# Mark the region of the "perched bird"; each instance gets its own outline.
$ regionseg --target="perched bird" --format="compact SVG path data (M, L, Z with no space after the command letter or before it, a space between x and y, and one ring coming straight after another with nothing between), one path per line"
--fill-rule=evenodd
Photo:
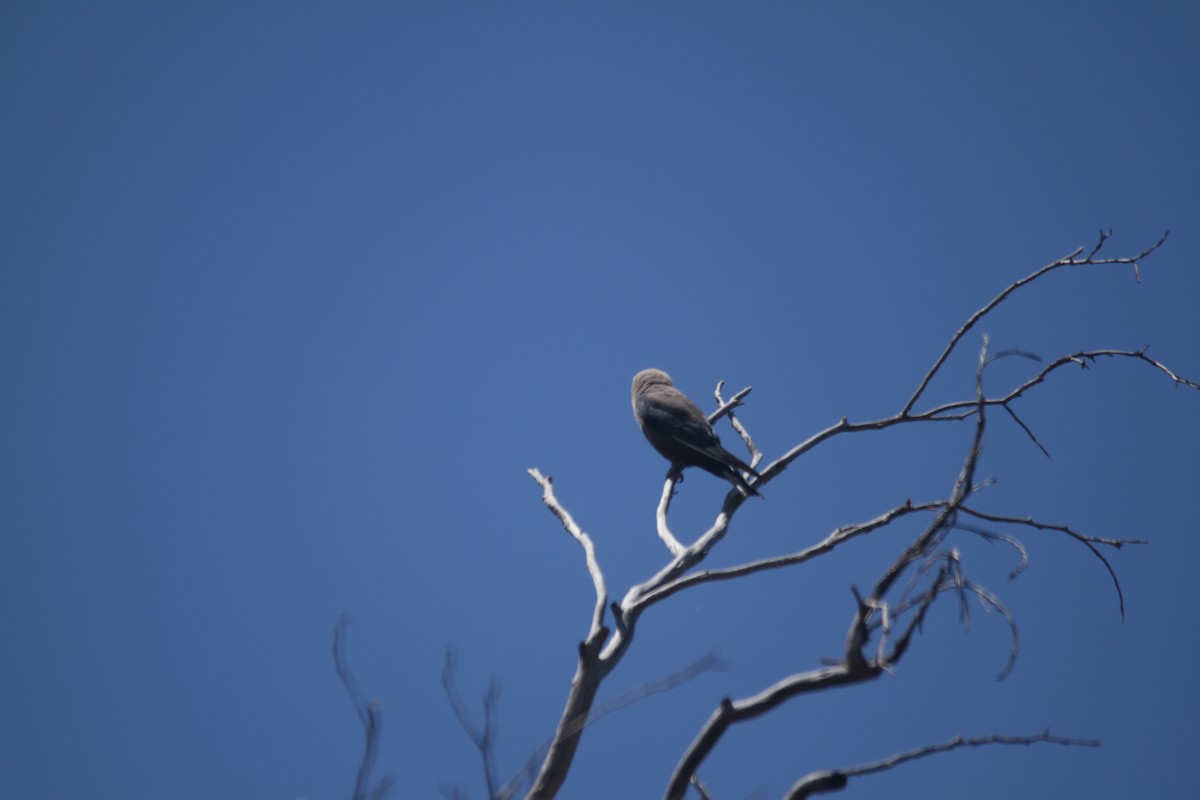
M724 449L704 414L697 405L675 387L666 373L656 369L646 369L635 375L632 385L632 403L635 417L644 435L656 450L677 468L696 466L730 482L745 496L759 495L747 482L742 473L759 476L754 469Z

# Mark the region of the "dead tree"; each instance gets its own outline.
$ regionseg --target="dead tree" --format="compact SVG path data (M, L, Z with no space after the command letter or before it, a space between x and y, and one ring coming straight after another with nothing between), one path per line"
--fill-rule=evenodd
M709 797L697 774L728 728L761 716L802 694L876 679L902 662L931 607L946 595L956 598L964 615L974 602L1007 618L1013 638L1006 673L1015 661L1019 647L1015 624L999 596L970 577L956 549L946 541L953 532L973 535L1011 547L1020 561L1014 575L1028 562L1027 550L1015 533L1033 528L1070 538L1098 558L1111 577L1124 614L1124 601L1117 575L1105 553L1141 540L1097 536L1027 516L996 514L979 509L973 500L983 487L977 476L985 429L993 412L1010 416L1039 449L1042 445L1016 412L1017 403L1068 366L1085 368L1106 360L1137 361L1177 385L1200 388L1140 350L1097 349L1066 354L1052 360L1025 381L998 393L985 387L988 364L1015 351L991 354L984 335L975 370L973 393L962 400L926 407L920 405L926 390L954 352L979 322L1016 292L1059 268L1127 267L1138 279L1140 262L1158 250L1167 236L1133 257L1101 256L1112 231L1103 231L1091 249L1081 247L1014 282L969 317L893 414L866 421L840 420L808 437L762 467L763 456L734 412L750 391L748 387L726 400L718 383L710 422L728 418L744 442L761 477L752 483L757 490L776 480L801 457L835 437L921 423L961 421L974 427L959 468L944 498L920 502L905 501L870 518L837 528L801 550L730 567L704 569L704 561L725 537L746 497L731 489L708 529L688 545L679 540L669 526L669 509L679 475L667 474L656 516L656 527L670 558L657 573L628 589L620 601L611 603L600 561L591 539L556 496L551 478L534 469L528 471L543 490L543 501L582 549L596 596L588 630L579 645L577 666L556 732L519 775L501 788L488 773L491 797L514 797L530 784L528 800L549 800L560 792L588 724L596 718L596 692L633 645L640 617L654 606L697 585L752 576L765 571L800 567L858 538L872 534L902 519L925 519L923 526L864 593L850 586L849 621L841 659L803 672L785 675L753 696L721 701L676 764L663 795L670 800L682 799L690 786ZM1047 732L1021 736L959 737L854 767L800 776L785 797L795 799L838 790L852 777L886 769L913 759L968 746L1046 743L1093 746L1096 742L1059 737Z

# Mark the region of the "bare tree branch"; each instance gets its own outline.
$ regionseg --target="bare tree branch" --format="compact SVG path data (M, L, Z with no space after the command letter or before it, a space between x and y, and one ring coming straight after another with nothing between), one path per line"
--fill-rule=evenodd
M1194 389L1200 389L1200 384L1179 376L1162 363L1147 356L1144 350L1123 350L1101 349L1063 355L1051 362L1034 376L1002 397L991 398L985 401L986 405L1008 405L1045 380L1048 375L1065 366L1073 364L1085 369L1102 358L1131 358L1151 366L1171 379L1173 383ZM960 411L974 405L974 401L957 401L939 406L921 414L908 417L914 421L931 417L942 419L962 419L964 415L953 416L950 412Z
M868 659L862 653L872 621L885 602L883 598L908 565L929 555L952 525L956 508L971 492L985 428L982 379L987 353L987 340L985 336L979 359L976 381L977 408L975 433L968 453L947 504L938 510L933 521L888 568L877 582L869 598L865 601L856 594L857 608L847 636L846 663L791 675L756 695L742 700L723 699L689 746L676 766L664 795L665 800L682 800L691 779L731 725L763 715L785 702L808 692L876 679L886 667L879 658ZM934 589L920 608L919 618L940 592ZM907 648L907 637L902 648L894 652L890 664L894 664Z
M1082 247L1059 259L1046 265L1027 276L1011 284L988 303L976 311L953 336L947 346L921 381L917 389L902 409L899 415L906 417L959 342L980 320L1008 298L1011 294L1048 273L1065 266L1083 266L1107 264L1128 264L1136 266L1138 262L1158 249L1165 241L1170 231L1165 232L1159 241L1136 256L1129 258L1095 259L1111 233L1111 229L1107 232L1102 231L1096 244L1083 260L1076 257L1084 251Z
M527 800L549 800L555 796L566 778L600 684L616 663L600 660L600 649L609 637L607 628L593 628L587 640L579 644L577 667L560 720ZM623 630L622 624L618 621L618 631Z
M1024 544L1017 538L1007 534L998 533L958 520L955 529L975 534L990 544L998 542L1005 544L1015 550L1018 556L1018 563L1009 573L1009 580L1015 580L1029 565L1029 553ZM959 505L960 511L964 510L965 506Z
M1009 626L1011 638L1011 646L1008 662L996 676L996 680L1004 680L1015 666L1020 649L1020 639L1015 619L1011 612L993 593L974 581L964 581L963 589L976 595L985 610L993 610L1001 614Z
M1125 616L1124 596L1118 577L1111 563L1096 546L1097 544L1120 549L1126 545L1143 544L1148 543L1143 539L1117 538L1106 538L1081 534L1064 525L1041 522L1030 517L1021 518L984 513L964 506L959 509L967 514L977 518L993 522L1026 526L1041 530L1057 531L1065 534L1086 546L1103 564L1108 572L1118 596L1120 615L1123 620Z
M651 696L667 692L692 680L704 673L726 669L716 649L712 649L703 657L681 669L665 677L639 685L627 692L598 705L592 711L585 724L591 725L610 714Z
M391 776L384 776L373 788L369 787L370 775L377 752L381 733L382 709L379 701L367 701L359 688L345 655L345 637L349 622L348 616L343 614L336 623L332 648L336 671L347 692L364 728L364 751L356 776L352 800L381 800L390 790L392 780Z
M529 469L529 474L543 487L543 502L556 516L570 535L580 544L584 551L588 571L593 581L596 594L596 600L589 638L604 630L603 621L607 598L607 593L603 574L598 562L592 540L580 527L562 505L558 501L554 493L552 478L543 475L536 469Z
M1135 351L1103 349L1073 353L1062 356L1049 364L1036 375L1003 396L986 398L980 403L977 399L956 401L940 405L919 413L899 413L892 416L864 422L852 423L846 418L814 434L785 453L760 471L761 476L755 483L756 488L762 487L780 474L794 461L826 441L841 434L883 430L897 425L920 422L937 422L960 421L972 417L980 406L1001 406L1005 407L1045 380L1050 374L1069 364L1075 364L1084 368L1102 358L1131 358L1151 366L1166 375L1175 385L1200 390L1200 384L1178 375L1164 364L1147 356L1144 350ZM1049 454L1028 428L1017 418L1018 423L1044 453Z
M692 777L726 731L731 725L763 715L789 700L801 695L878 677L881 671L878 667L855 668L848 664L842 664L791 675L754 696L737 701L725 697L709 718L676 767L664 796L668 800L680 800L684 795Z
M477 726L459 695L455 681L455 676L457 669L457 657L454 651L448 647L441 676L444 692L460 725L475 745L481 757L488 796L489 800L497 798L497 781L494 754L497 729L496 716L499 689L495 679L490 683L488 690L482 700L484 711L484 721L482 729Z
M659 536L666 546L672 557L678 557L685 548L674 536L670 530L668 520L668 515L671 501L674 495L677 483L681 480L682 476L680 471L672 467L664 484L660 501L656 511L656 528Z
M986 426L985 404L982 381L982 374L986 359L987 339L985 335L977 369L976 392L975 432L969 451L947 502L937 513L933 522L884 573L877 582L871 594L872 601L881 602L893 584L910 564L928 555L942 540L948 531L953 528L958 507L974 489L974 476L982 449L983 436Z
M751 457L749 463L752 468L762 461L763 456L756 446L752 438L741 421L736 418L733 413L733 408L741 404L741 399L751 391L751 387L747 387L740 392L727 405L723 398L722 393L724 380L718 382L714 391L714 396L720 408L709 417L710 424L714 423L724 411L728 407L728 415L732 426L744 442Z
M1024 421L1020 418L1012 408L1010 404L1004 403L1001 406L1025 433L1035 446L1045 455L1047 459L1051 458L1050 453Z
M913 513L939 509L945 504L941 501L918 504L908 501L871 520L841 527L830 533L820 542L795 553L771 557L735 566L690 573L669 582L652 591L641 595L641 605L647 606L661 601L681 590L702 583L736 578L762 571L797 565L829 552L846 541L886 526L899 519Z
M993 745L1030 745L1038 743L1051 743L1065 746L1100 747L1100 741L1056 736L1046 730L1039 734L1024 736L989 735L969 738L958 735L949 740L899 753L880 760L852 767L829 771L810 773L794 783L785 796L785 800L805 800L813 795L837 791L845 787L849 778L885 771L902 764L932 755L966 747L979 747Z
M941 592L936 588L943 585L949 571L944 565L935 580L934 588L917 598L914 604L917 610L910 619L903 632L893 645L889 654L876 656L881 668L889 670L904 657L915 634L922 626L928 610ZM891 626L886 614L887 606L882 605L878 625L881 630L881 639L878 653L885 653L887 642L887 630Z
M715 648L700 659L678 671L663 678L640 685L593 708L587 719L578 724L579 730L592 725L608 715L649 697L669 691L690 681L706 672L723 669L723 665ZM513 797L531 780L540 762L545 756L555 737L552 737L537 747L522 767L498 794L500 798Z
M720 381L717 386L717 399L719 406L716 410L709 414L707 418L710 424L714 424L726 415L731 414L732 411L743 404L745 399L752 390L752 387L746 387L735 394L728 401L722 400L719 393L725 381Z

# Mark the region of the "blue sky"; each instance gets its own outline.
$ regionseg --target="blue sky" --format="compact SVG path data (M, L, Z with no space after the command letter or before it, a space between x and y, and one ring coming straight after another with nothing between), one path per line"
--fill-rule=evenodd
M755 389L741 415L769 459L844 415L859 420L897 412L956 327L1003 286L1113 227L1112 255L1131 255L1173 230L1135 282L1129 268L1061 271L1011 300L983 325L994 345L1052 357L1079 349L1144 347L1185 375L1200 376L1196 224L1200 217L1200 21L1190 3L401 4L7 2L1 10L0 353L6 377L0 439L0 686L0 792L20 798L335 798L349 795L362 737L328 655L335 620L352 615L348 652L364 691L385 704L379 773L391 772L400 797L436 797L444 784L484 797L477 760L438 687L446 646L458 649L462 694L473 703L494 675L501 687L499 769L511 773L554 727L592 606L581 553L542 506L529 466L554 475L560 498L592 536L615 597L665 563L652 518L665 466L635 429L628 382L641 367L661 367L704 406L717 379ZM937 609L894 679L803 699L728 736L702 774L718 798L776 797L802 773L870 760L957 734L1053 732L1104 740L1100 751L1043 746L956 752L851 784L843 797L1189 797L1197 692L1186 668L1200 653L1187 621L1194 577L1199 396L1129 362L1058 374L1018 408L1054 456L1047 461L1009 420L994 419L981 469L999 480L980 503L994 513L1033 514L1098 535L1146 536L1151 544L1114 554L1128 604L1124 623L1102 564L1056 535L1023 533L1033 564L1010 584L1011 552L957 535L969 571L1006 600L1021 626L1022 658L1002 683L1008 631L980 612L964 636L951 603ZM719 648L729 668L605 718L586 734L565 798L658 797L676 760L721 696L741 697L839 652L852 611L850 585L868 586L916 529L899 526L798 570L690 591L652 610L600 699L614 697ZM815 450L742 510L714 565L801 549L837 526L949 491L971 429L947 424L841 438ZM681 537L702 530L721 503L724 483L700 473L685 481L673 517ZM969 396L976 337L930 389L930 402ZM1022 380L1036 365L1010 358L988 375L997 388Z

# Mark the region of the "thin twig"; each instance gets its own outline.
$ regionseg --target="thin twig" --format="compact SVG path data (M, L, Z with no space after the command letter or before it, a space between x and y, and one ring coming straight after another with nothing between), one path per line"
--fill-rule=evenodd
M982 607L988 611L996 611L1004 618L1010 629L1011 644L1009 658L1006 664L996 676L997 681L1004 680L1015 666L1020 649L1020 638L1015 618L1005 605L992 593L981 585L973 581L965 581L964 589L976 595Z
M730 413L735 409L743 404L744 400L752 390L752 387L745 387L726 401L717 400L720 404L718 408L707 416L710 425L715 425L721 418ZM723 384L723 380L718 386L719 387Z
M349 621L348 615L343 614L336 623L333 641L333 653L335 669L347 692L364 728L364 751L357 771L352 800L379 800L387 794L392 782L391 776L383 776L374 788L369 788L370 775L377 752L381 735L382 709L378 700L367 701L359 688L345 655L345 639Z
M756 446L754 441L743 424L733 413L734 406L730 406L728 413L731 425L739 435L746 447L751 457L749 463L751 467L756 467L761 461L763 456ZM719 407L718 412L714 412L714 416L727 406L722 395L724 380L718 382L714 391L714 396ZM734 397L739 405L741 399L751 391L751 387L746 387ZM710 419L710 424L714 421Z
M499 689L495 680L491 681L489 688L482 701L484 709L484 723L481 729L476 725L461 699L455 681L455 676L457 669L457 657L454 651L448 647L441 676L444 692L460 725L477 748L481 757L488 796L489 800L494 800L497 796L497 780L494 759L496 732L496 710Z
M1009 580L1015 580L1029 565L1029 557L1028 550L1020 540L1010 535L998 533L976 526L965 523L960 520L955 523L956 529L972 533L982 538L989 543L1001 542L1010 546L1017 552L1019 560L1017 566L1012 569L1009 574ZM965 510L961 504L959 510Z
M1119 549L1126 545L1147 544L1146 540L1141 539L1097 537L1078 533L1066 525L1041 522L1031 517L1022 518L985 513L965 506L960 506L961 511L974 517L992 522L1026 526L1039 530L1060 532L1083 544L1103 563L1110 577L1118 596L1120 614L1123 621L1125 614L1125 608L1123 592L1116 572L1112 565L1096 545L1101 545Z
M1002 397L994 397L985 401L987 405L1008 405L1034 387L1042 383L1052 373L1067 365L1076 365L1083 369L1102 358L1130 358L1149 365L1167 376L1174 384L1200 390L1200 384L1178 375L1162 363L1147 356L1144 350L1123 350L1101 349L1072 353L1061 356L1050 363L1035 375ZM958 401L941 405L922 414L912 416L913 419L936 417L974 405L974 401Z
M1037 446L1047 459L1051 458L1049 451L1036 436L1031 429L1015 412L1007 402L1000 405L1025 433L1030 440Z
M964 737L960 734L946 741L902 752L874 762L836 770L810 773L794 783L785 796L785 800L805 800L813 795L835 791L844 788L849 778L863 776L888 770L905 763L932 755L966 747L979 747L991 745L1030 745L1038 743L1050 743L1064 746L1099 747L1101 743L1096 740L1067 738L1054 735L1046 730L1041 733L1028 736L989 735L976 737Z
M690 781L692 786L700 796L700 800L713 800L712 796L705 785L700 780L697 776L693 775Z

